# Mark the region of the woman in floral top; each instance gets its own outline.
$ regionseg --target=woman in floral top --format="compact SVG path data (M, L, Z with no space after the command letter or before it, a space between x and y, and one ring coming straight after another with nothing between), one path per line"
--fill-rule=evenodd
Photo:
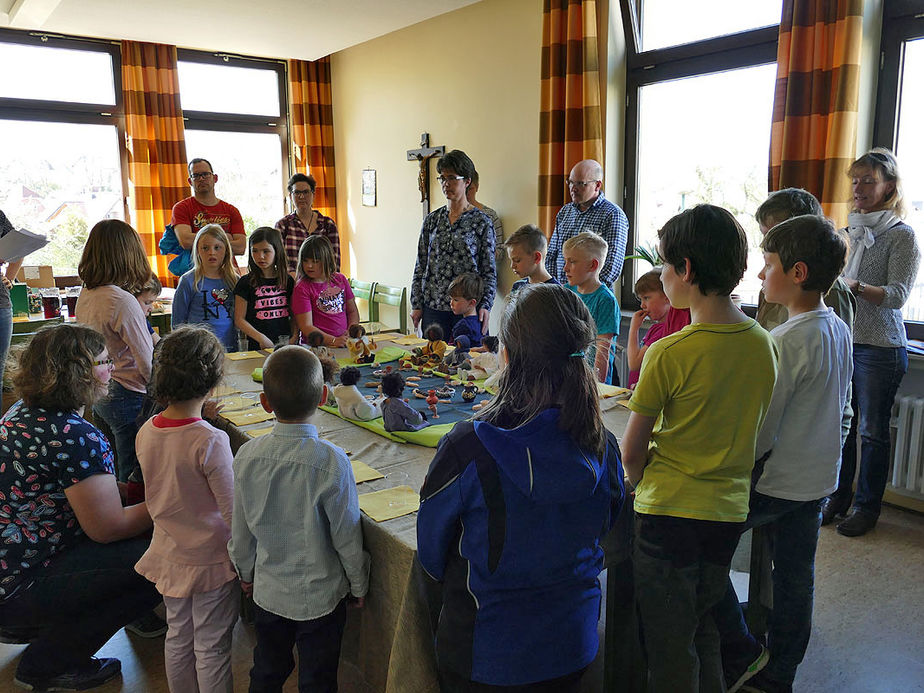
M159 597L154 587L132 569L149 542L137 536L152 526L145 504L123 507L113 471L112 448L100 431L82 417L85 407L106 394L113 367L103 337L86 325L62 324L40 330L26 347L12 378L19 400L0 420L0 622L4 637L32 643L23 652L16 673L16 683L36 690L92 688L120 673L120 662L115 659L97 659L92 656L117 630L156 606Z
M415 328L423 322L424 329L432 323L440 324L445 334L449 336L455 323L460 318L451 311L448 290L450 282L459 275L471 272L479 275L484 283L484 292L477 306L483 333L487 333L488 318L496 294L495 233L491 219L466 199L466 192L475 174L474 164L462 150L452 150L439 159L437 166L440 184L449 204L429 214L424 221L418 246L418 253L411 290L411 315Z

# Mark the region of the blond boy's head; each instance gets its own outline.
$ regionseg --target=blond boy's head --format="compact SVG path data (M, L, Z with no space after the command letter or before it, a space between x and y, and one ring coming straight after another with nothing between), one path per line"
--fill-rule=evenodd
M511 269L520 277L530 277L539 266L543 264L547 246L546 236L539 227L532 224L521 226L511 235L504 244L510 261Z
M563 245L563 253L565 261L564 270L569 284L578 286L593 281L598 281L599 273L608 252L607 242L601 237L593 232L585 231L566 240Z
M274 351L267 359L263 368L263 393L261 399L268 411L275 412L279 421L298 422L307 420L313 415L321 401L325 388L321 363L313 353L304 347L289 345Z

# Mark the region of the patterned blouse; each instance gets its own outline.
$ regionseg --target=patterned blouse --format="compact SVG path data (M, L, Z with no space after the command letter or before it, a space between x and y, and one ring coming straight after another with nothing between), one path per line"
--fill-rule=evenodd
M0 419L0 601L7 599L19 589L31 585L30 571L49 565L55 555L84 540L84 534L64 493L67 488L97 474L112 474L114 469L111 446L99 430L76 413L27 407L20 400Z
M281 233L290 271L294 272L297 270L299 249L306 238L310 235L295 211L276 222L275 227ZM330 218L313 209L317 216L317 222L315 234L321 234L328 238L332 245L335 263L335 267L339 272L340 264L340 247L339 234L335 222Z
M495 232L489 217L475 207L462 213L455 223L450 224L448 206L443 206L428 215L424 221L419 240L417 261L414 272L410 299L412 309L421 309L425 306L435 310L450 311L448 288L454 278L464 273L472 272L478 274L484 282L484 293L477 307L491 309L496 293Z

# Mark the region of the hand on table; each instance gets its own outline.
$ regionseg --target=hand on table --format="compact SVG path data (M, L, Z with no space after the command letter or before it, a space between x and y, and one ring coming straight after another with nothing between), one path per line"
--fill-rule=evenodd
M260 348L265 349L273 349L275 345L269 338L262 334L260 334L258 341Z
M345 347L347 343L347 339L345 335L344 336L334 337L332 338L332 342L330 346L337 348Z

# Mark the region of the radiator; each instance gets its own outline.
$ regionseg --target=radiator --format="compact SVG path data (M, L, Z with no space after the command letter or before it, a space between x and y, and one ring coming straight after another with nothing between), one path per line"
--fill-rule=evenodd
M893 424L895 428L891 485L896 491L913 494L924 497L924 443L924 398L908 396L898 396L895 401Z

